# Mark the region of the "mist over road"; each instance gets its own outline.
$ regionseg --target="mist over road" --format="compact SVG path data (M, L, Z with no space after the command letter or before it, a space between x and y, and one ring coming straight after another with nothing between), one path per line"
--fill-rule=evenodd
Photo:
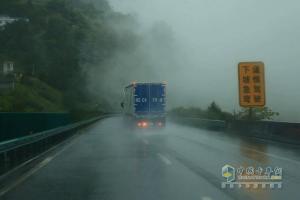
M239 110L237 81L237 66L239 62L250 61L264 61L266 68L266 84L267 106L279 112L280 116L275 120L294 122L300 122L300 113L297 107L300 100L298 89L299 60L298 56L300 41L298 36L300 31L299 16L299 1L292 0L284 1L261 0L244 1L232 0L222 1L200 0L154 0L145 2L140 0L109 0L110 4L115 11L133 15L139 23L141 29L145 32L158 22L167 24L169 28L168 37L158 38L145 47L149 59L143 59L152 64L147 67L159 72L162 79L169 82L168 93L171 98L169 102L171 106L195 106L206 107L213 99L223 108L228 111ZM162 46L166 46L165 42L168 38L172 38L171 42L175 48L164 52ZM156 79L157 76L147 74L149 78ZM140 77L134 79L143 79L142 73ZM158 52L161 56L154 56ZM173 57L180 58L174 60Z

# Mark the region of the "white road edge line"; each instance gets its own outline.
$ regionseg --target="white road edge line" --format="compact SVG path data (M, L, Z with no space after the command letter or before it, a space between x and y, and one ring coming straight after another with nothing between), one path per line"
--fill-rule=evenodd
M299 165L300 165L300 162L296 160L291 159L280 156L275 155L270 153L264 152L257 150L246 147L242 147L244 148L251 151L258 153L264 154L271 157L278 159L280 159L286 161L295 163Z
M167 157L159 153L157 153L157 156L167 165L171 165L172 163Z
M270 157L271 157L282 160L294 163L298 165L300 165L300 162L296 160L288 158L281 156L276 155L271 153L259 151L260 150L253 149L246 146L247 147L241 147L247 150L251 150L250 151L266 155ZM235 144L231 144L231 145L236 147L239 148L240 148L240 146Z
M280 156L272 154L273 153L264 152L257 150L247 147L242 147L243 149L250 150L250 151L266 155L267 156L272 157L276 159L287 161L295 164L300 165L300 161L299 161L292 159L287 158ZM241 148L241 146L240 145L232 144L228 144L231 146L237 148ZM196 141L203 144L205 143L201 141L200 141ZM189 138L183 137L181 138L187 139ZM221 140L217 139L220 141L223 141ZM179 137L181 137L180 135Z
M23 175L18 179L14 182L6 187L3 188L0 192L0 197L4 196L7 193L11 190L16 187L27 179L38 171L45 166L50 162L56 157L59 155L65 150L72 145L73 145L74 141L64 147L59 151L57 153L50 157L45 158L45 159L38 164L33 168ZM56 147L55 145L54 147Z

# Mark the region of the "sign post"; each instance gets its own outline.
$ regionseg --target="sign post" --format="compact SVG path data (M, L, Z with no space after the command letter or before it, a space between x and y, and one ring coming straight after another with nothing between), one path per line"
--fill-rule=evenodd
M241 107L249 108L249 118L252 118L253 112L252 113L252 108L257 107L264 107L266 103L265 88L264 62L242 62L238 64L239 89L239 103Z

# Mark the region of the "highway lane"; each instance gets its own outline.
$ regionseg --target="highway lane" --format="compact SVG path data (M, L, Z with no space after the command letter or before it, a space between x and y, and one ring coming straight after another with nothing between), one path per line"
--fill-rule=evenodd
M299 147L279 144L245 138L237 138L222 132L203 130L169 123L164 130L135 131L124 128L121 118L110 118L101 121L84 130L85 132L56 154L48 157L17 185L0 198L5 200L66 199L78 200L83 199L131 199L173 199L221 200L234 199L281 199L285 198L299 200L300 172L300 151ZM221 182L225 180L221 175L221 169L226 163L235 166L277 166L283 168L283 189L247 189L243 188L227 189L221 189Z

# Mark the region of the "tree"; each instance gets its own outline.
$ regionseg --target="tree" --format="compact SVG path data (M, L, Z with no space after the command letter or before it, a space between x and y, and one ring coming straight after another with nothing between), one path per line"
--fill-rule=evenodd
M272 111L270 108L266 107L262 107L260 108L252 108L252 116L250 120L272 120L275 118L273 117L279 116L279 113L277 112ZM243 108L238 114L238 119L247 120L249 120L249 109L247 108Z
M207 110L207 112L216 113L221 113L222 111L220 107L213 101L208 107Z
M213 101L208 107L206 110L202 110L201 108L193 107L186 108L182 107L178 107L173 109L169 112L170 115L182 117L191 117L207 119L218 120L231 120L233 119L233 115L230 113L222 111L222 109Z
M211 119L222 119L222 111L220 107L213 101L208 107L206 111L206 118Z
M3 15L19 19L12 23L6 25L0 31L0 60L11 60L15 62L16 69L26 76L31 76L34 69L34 76L38 79L62 93L65 104L66 110L84 110L89 104L93 105L97 102L105 102L100 104L103 109L112 109L107 105L105 98L111 99L110 88L105 90L106 95L89 85L91 71L97 68L97 78L95 79L98 85L104 85L106 76L106 72L112 71L116 61L113 56L126 54L136 49L140 40L135 30L137 30L137 23L132 16L119 13L113 11L106 0L87 1L79 0L47 0L43 1L27 0L11 0L1 2L0 11ZM18 99L19 110L22 110L25 102ZM130 71L130 65L126 65L126 70ZM2 101L0 108L6 103ZM88 91L87 88L93 88Z

